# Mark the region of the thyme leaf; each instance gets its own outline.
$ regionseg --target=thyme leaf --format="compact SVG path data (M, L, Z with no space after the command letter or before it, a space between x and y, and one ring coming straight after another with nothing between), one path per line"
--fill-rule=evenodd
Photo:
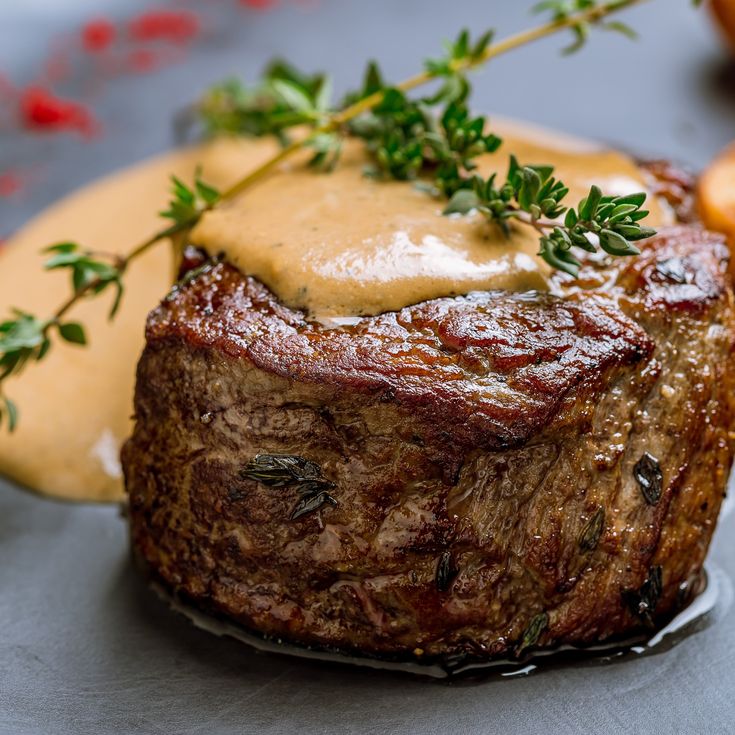
M648 627L653 627L655 622L655 612L659 601L663 593L663 568L659 565L651 568L647 578L639 590L624 590L622 594L623 599L631 613L637 617Z
M86 335L84 327L78 323L70 322L59 326L59 332L62 339L71 344L86 345L87 343Z
M516 656L520 658L522 654L536 646L541 636L547 630L549 623L549 616L545 611L536 615L531 621L527 627L519 644L516 650Z
M661 497L663 485L663 474L659 463L657 459L647 452L645 452L635 465L633 471L634 476L648 505L656 505Z
M571 24L570 29L573 35L573 42L563 49L562 53L568 55L580 50L587 42L592 27L597 26L605 30L619 33L633 40L637 38L636 32L628 25L619 21L602 22L598 19L590 19ZM532 8L534 13L540 13L547 12L551 13L552 23L568 22L570 18L581 12L594 10L602 5L595 0L544 0Z
M0 428L5 420L7 421L8 429L10 433L15 431L17 424L17 409L14 403L8 398L6 396L0 395Z
M253 480L269 487L294 487L301 496L290 516L292 521L319 509L326 503L336 507L337 501L327 492L334 487L334 483L325 478L319 465L302 457L294 455L257 454L239 473L243 479Z
M579 548L584 552L593 552L597 547L604 530L605 520L605 508L599 507L590 518L583 529L579 539Z

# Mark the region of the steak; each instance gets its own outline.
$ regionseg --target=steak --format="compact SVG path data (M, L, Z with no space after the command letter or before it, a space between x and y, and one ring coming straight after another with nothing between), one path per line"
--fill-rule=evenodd
M693 223L665 228L632 260L590 256L576 281L556 276L551 293L490 292L438 299L336 328L321 324L281 304L265 286L225 263L211 262L193 271L149 317L146 348L138 367L134 432L123 451L133 550L158 584L189 603L255 633L313 647L372 657L445 663L523 656L533 649L622 639L658 627L694 595L724 493L733 453L733 372L729 367L735 343L733 297L728 277L729 252L721 239ZM669 169L659 163L658 176L684 221L689 201Z

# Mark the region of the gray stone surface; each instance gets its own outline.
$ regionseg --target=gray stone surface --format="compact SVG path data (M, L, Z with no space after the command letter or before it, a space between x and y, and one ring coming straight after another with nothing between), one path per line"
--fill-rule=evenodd
M486 733L725 733L734 732L735 635L727 585L709 626L663 654L598 665L562 666L528 677L447 684L261 654L197 630L170 612L148 592L128 561L124 522L114 507L68 505L39 499L0 481L0 731L1 735L139 733ZM368 56L377 55L396 78L414 71L416 62L462 25L496 25L504 32L522 28L528 3L493 0L326 0L308 13L285 2L272 14L237 13L226 0L187 4L205 9L212 29L186 62L149 77L124 77L107 86L95 101L107 133L91 145L69 136L43 138L0 131L0 168L38 163L44 175L27 198L0 201L0 235L13 230L58 196L102 174L170 146L172 114L212 81L233 73L254 74L272 54L280 53L310 67L333 67L340 91L353 83ZM629 15L644 37L638 45L619 38L599 38L580 56L563 60L552 53L560 42L551 41L499 61L477 79L477 106L617 143L647 154L666 155L701 167L735 131L735 73L726 64L705 18L691 10L687 0L657 0ZM0 68L20 84L34 78L39 47L53 34L71 30L101 6L89 0L4 0L0 13ZM730 579L735 575L733 517L722 520L710 558ZM103 10L123 16L149 4L134 0L108 0ZM619 103L618 83L608 88L595 79L626 79L632 91L626 104ZM539 88L541 77L559 80L551 89Z

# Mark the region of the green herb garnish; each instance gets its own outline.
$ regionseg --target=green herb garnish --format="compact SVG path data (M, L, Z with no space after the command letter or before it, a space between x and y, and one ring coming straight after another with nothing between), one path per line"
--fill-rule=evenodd
M195 185L191 188L174 177L171 200L168 209L160 214L174 223L149 238L124 257L85 250L78 243L64 242L53 245L45 250L51 256L44 265L45 270L66 270L70 273L71 295L50 318L42 319L21 310L15 310L10 318L0 324L0 426L5 419L10 432L16 428L18 417L17 406L3 392L4 380L20 373L30 363L45 358L52 346L52 337L55 332L63 341L78 345L87 345L86 332L81 324L65 320L66 314L80 301L113 289L114 296L109 315L112 320L118 312L124 292L124 275L130 263L156 244L192 227L206 210L213 208L219 199L219 193L196 177Z
M286 62L280 60L271 63L264 72L260 81L252 86L247 86L234 78L212 87L204 96L195 109L204 126L207 133L214 135L221 133L253 136L276 135L284 142L288 141L287 131L295 127L321 122L327 110L331 93L331 79L325 74L305 75Z
M569 191L562 182L553 178L553 168L546 166L521 166L512 155L506 182L496 186L495 174L486 180L476 176L470 180L470 188L461 188L453 196L445 210L446 214L477 211L509 233L511 221L521 222L536 229L540 237L540 256L552 267L576 277L581 264L573 254L572 247L576 246L589 252L595 252L598 244L606 253L616 256L635 255L640 252L633 243L653 236L656 231L638 223L649 214L642 207L646 199L644 192L616 197L604 195L598 187L593 185L588 196L580 202L578 208L569 208L562 203Z

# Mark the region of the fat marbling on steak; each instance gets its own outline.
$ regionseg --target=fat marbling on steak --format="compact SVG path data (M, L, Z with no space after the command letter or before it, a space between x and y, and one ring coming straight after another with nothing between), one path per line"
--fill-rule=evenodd
M134 432L123 453L134 552L159 584L186 601L257 633L315 647L377 657L443 661L518 656L535 647L591 643L629 635L659 624L691 598L714 530L732 458L734 317L726 248L721 238L691 224L664 228L636 258L588 260L576 282L559 276L551 294L494 292L439 299L359 321L356 326L327 328L284 306L262 285L223 262L205 267L177 289L149 316L146 348L138 369ZM314 479L307 497L296 484L260 482L252 471L255 455L293 455ZM677 206L675 181L670 175L664 193Z

